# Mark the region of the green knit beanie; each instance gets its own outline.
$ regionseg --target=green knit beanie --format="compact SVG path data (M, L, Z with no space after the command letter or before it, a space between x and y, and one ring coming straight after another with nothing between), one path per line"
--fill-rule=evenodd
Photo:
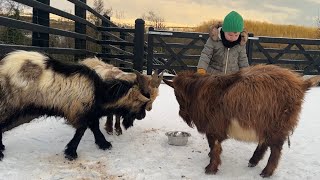
M241 32L243 31L244 23L243 19L241 15L234 11L232 11L225 17L223 22L222 29L225 32Z

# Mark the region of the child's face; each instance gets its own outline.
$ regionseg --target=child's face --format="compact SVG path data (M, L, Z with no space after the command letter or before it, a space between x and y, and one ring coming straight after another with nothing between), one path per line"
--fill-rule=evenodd
M237 40L239 38L240 32L225 32L225 37L228 41L233 42Z

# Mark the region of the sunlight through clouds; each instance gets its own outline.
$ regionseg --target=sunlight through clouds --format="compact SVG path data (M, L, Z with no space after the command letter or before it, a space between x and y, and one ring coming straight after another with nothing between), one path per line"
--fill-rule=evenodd
M279 24L290 24L308 26L314 26L314 19L319 16L319 8L320 0L306 0L296 1L293 4L291 0L274 1L270 0L259 1L261 0L239 0L235 1L215 0L216 1L208 0L160 0L156 1L144 0L103 0L106 8L112 8L114 13L119 13L120 11L122 15L122 20L126 20L134 22L135 19L139 18L144 14L151 11L164 18L166 24L185 26L196 26L200 24L214 19L217 20L222 20L226 14L233 10L237 11L247 20L262 21ZM65 10L73 11L74 8L72 4L66 0L51 0L51 5L60 9ZM88 5L92 7L94 0L87 0Z

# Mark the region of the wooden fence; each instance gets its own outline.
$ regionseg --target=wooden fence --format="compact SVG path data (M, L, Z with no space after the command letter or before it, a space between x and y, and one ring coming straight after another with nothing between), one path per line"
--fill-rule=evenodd
M208 37L208 33L179 32L171 31L162 31L151 28L145 34L145 22L141 19L136 19L134 28L122 28L111 22L109 17L99 14L86 4L87 0L66 0L74 4L74 15L50 6L50 0L12 0L16 2L23 4L32 8L32 22L23 21L8 17L0 16L0 27L23 30L31 32L32 43L29 45L25 45L0 42L0 54L13 49L35 50L53 54L72 55L74 60L77 60L89 56L96 56L123 68L134 69L141 71L146 69L149 75L154 69L167 70L172 73L182 70L195 70L202 49ZM247 53L250 64L260 63L269 64L277 64L288 67L304 74L320 74L320 40L316 39L298 39L267 37L254 37L252 34L247 44ZM50 27L52 20L49 18L51 14L67 19L75 24L72 30ZM57 47L50 44L50 37L56 36L74 39L72 47ZM101 23L94 23L87 20L87 16L88 12L94 15ZM90 48L89 44L93 44L95 48ZM95 31L91 35L89 30Z
M14 49L31 50L41 51L52 54L56 54L73 55L75 60L89 56L95 56L100 57L110 62L116 62L118 66L123 66L129 68L133 68L139 71L142 71L145 54L144 27L144 20L138 18L135 22L135 28L121 28L111 22L109 17L99 14L86 4L86 0L67 0L74 4L74 15L50 6L50 0L13 0L16 2L28 6L32 8L32 22L28 22L11 18L9 17L0 16L0 26L7 28L13 28L28 31L32 33L32 45L10 44L4 43L0 44L0 48L1 52L6 52ZM50 14L53 14L65 18L74 22L74 30L72 31L50 27ZM74 39L74 48L50 47L50 35L56 35L62 37ZM101 24L94 24L86 19L88 11L100 20ZM101 46L100 51L93 51L88 48L88 43L92 43L96 46ZM88 28L91 28L97 34L99 34L99 38L93 37L88 32Z
M250 64L276 64L290 68L298 72L311 75L320 74L320 39L298 39L286 38L264 37L254 37L253 34L249 34L249 39L246 46L248 58ZM209 36L208 33L193 33L183 32L161 31L150 28L148 32L148 53L147 60L148 74L150 74L153 69L169 70L173 71L186 70L195 70L199 59L201 51ZM154 64L154 59L162 59L163 64Z

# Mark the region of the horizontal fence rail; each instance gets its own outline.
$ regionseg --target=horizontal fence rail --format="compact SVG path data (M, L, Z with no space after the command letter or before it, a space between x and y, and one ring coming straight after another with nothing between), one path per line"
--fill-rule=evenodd
M207 39L209 37L208 34L202 33L182 32L164 31L154 30L153 28L149 28L148 35L148 46L147 50L148 54L147 59L147 74L151 74L153 69L159 69L159 73L160 72L166 69L171 71L188 70L196 70L196 63L200 56L198 51L196 54L189 54L190 50L201 50ZM168 42L174 39L179 42ZM155 61L155 59L159 59L161 63Z
M248 46L249 51L247 52L248 54L250 64L278 64L292 69L296 71L307 75L311 75L320 74L320 40L318 39L289 38L262 37L261 37L249 39ZM282 46L277 48L271 46Z
M28 22L22 19L15 19L11 17L0 16L0 28L15 29L23 34L26 39L32 39L32 45L24 45L19 42L7 42L0 39L0 47L2 53L17 49L39 51L52 54L73 55L75 60L81 59L90 56L96 56L101 58L105 61L124 68L134 68L139 71L143 71L143 62L147 53L144 50L145 43L144 38L144 21L141 19L137 19L135 28L125 28L119 27L109 19L110 17L100 14L86 4L87 0L67 0L74 4L75 14L71 14L50 6L50 0L12 0L18 3L31 7L33 10L32 18L33 22ZM66 19L61 22L60 27L52 27L52 23L57 25L57 20L49 19L50 13ZM87 11L91 13L98 19L100 23L92 22L87 19ZM54 43L58 43L62 45L67 43L69 47L55 47ZM69 28L60 28L65 26ZM69 41L67 38L71 38Z

